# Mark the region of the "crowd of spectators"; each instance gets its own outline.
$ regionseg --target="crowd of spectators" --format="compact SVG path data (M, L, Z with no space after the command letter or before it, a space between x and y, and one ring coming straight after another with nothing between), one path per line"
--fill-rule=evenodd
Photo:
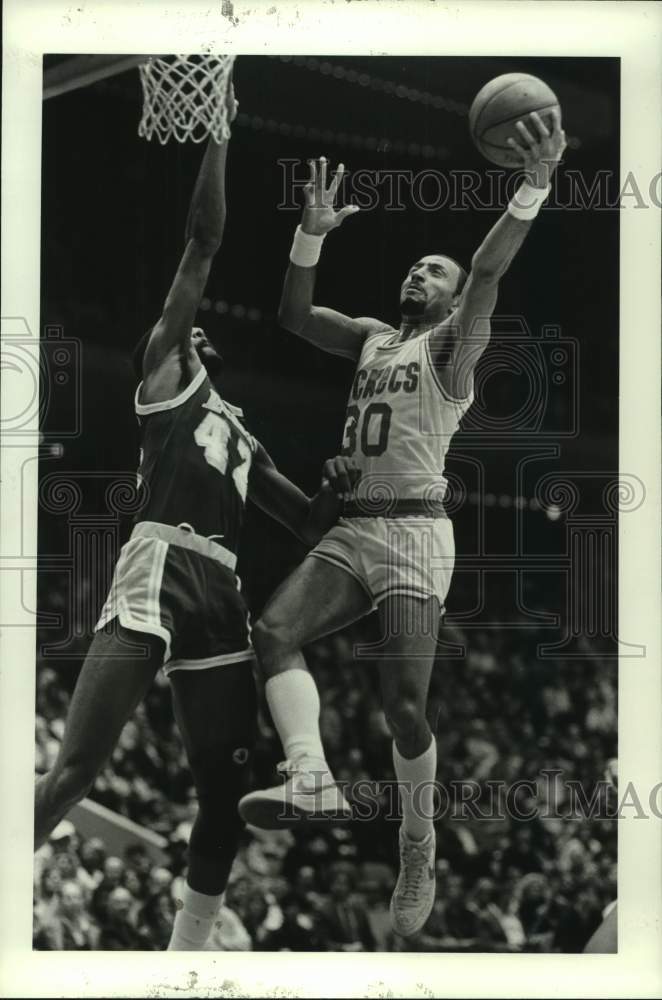
M248 828L232 873L223 908L208 947L215 950L464 951L581 951L616 892L616 822L603 806L610 793L603 786L590 815L578 813L572 783L578 783L587 802L616 751L616 667L585 639L580 639L585 658L560 660L537 655L538 632L523 622L517 629L442 628L442 655L430 686L430 721L438 743L440 795L437 818L437 896L431 916L418 936L405 942L391 933L388 906L397 871L397 812L390 739L381 707L375 661L354 656L357 642L371 641L370 622L308 647L307 659L320 690L322 735L332 769L349 792L362 789L355 801L365 817L340 828L306 828L269 834ZM187 837L196 809L195 791L172 716L168 683L160 674L95 784L91 798L164 837L167 847L160 861L138 842L115 858L99 838L83 839L66 819L36 857L34 946L41 949L160 950L168 943L178 885L185 874ZM76 654L69 661L50 658L38 652L36 736L37 771L47 770L55 758L76 673ZM253 773L256 786L272 784L281 751L263 702ZM508 797L517 782L523 783L516 797ZM50 609L63 599L55 592ZM37 637L52 642L52 631Z

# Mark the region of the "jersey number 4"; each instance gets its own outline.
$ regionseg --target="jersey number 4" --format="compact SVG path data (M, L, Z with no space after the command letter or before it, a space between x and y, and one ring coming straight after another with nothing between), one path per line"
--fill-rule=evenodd
M387 447L392 414L391 406L386 403L370 403L362 413L359 408L354 405L348 407L341 452L344 455L355 455L358 443L362 452L365 456L379 456L383 454Z
M197 444L204 449L204 455L207 462L222 474L226 476L229 458L229 445L231 437L231 428L228 422L219 415L213 412L208 412L193 434ZM246 500L251 453L250 447L239 435L236 439L236 445L241 461L232 471L232 478L242 500Z

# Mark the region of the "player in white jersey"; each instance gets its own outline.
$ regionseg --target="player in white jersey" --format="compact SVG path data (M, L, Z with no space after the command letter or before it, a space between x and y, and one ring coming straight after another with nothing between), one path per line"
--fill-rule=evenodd
M248 823L269 828L294 817L340 817L352 814L329 769L319 735L319 697L300 650L307 643L347 625L378 607L381 624L380 678L385 715L393 740L393 758L403 815L400 831L400 873L390 907L395 930L406 937L423 927L434 901L434 781L436 773L436 744L425 715L439 622L454 566L453 528L442 507L444 455L461 418L473 401L473 368L490 340L490 317L496 304L498 284L520 246L549 190L549 181L566 145L558 115L550 132L536 113L517 125L519 142L512 141L527 172L527 180L475 253L468 278L456 260L441 254L426 255L412 265L400 289L400 329L369 318L354 319L313 304L315 268L325 234L359 209L349 205L337 212L332 208L342 173L342 164L327 188L326 160L312 163L303 217L294 240L279 315L282 325L324 350L358 362L349 402L342 449L362 470L357 494L345 503L343 517L276 592L253 629L253 641L264 675L267 700L288 760L280 768L290 776L283 786L247 794L240 802L240 814Z

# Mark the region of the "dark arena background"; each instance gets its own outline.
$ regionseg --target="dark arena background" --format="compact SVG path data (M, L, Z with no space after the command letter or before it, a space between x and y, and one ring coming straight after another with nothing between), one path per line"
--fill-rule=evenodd
M440 796L437 823L437 901L425 928L407 943L393 936L387 908L398 866L391 745L379 699L375 658L359 650L377 638L372 619L308 647L307 658L322 697L321 727L330 765L342 782L373 781L375 815L335 829L310 827L272 835L248 829L226 895L223 919L208 947L219 950L580 952L616 896L616 822L609 815L605 767L617 750L617 621L618 321L619 61L611 58L238 57L233 75L240 106L228 153L226 230L197 320L225 357L224 395L244 408L249 426L286 474L312 494L325 460L338 452L353 365L318 351L277 327L276 310L310 156L345 163L349 175L340 195L363 209L327 239L318 271L316 301L354 316L376 316L398 325L398 289L407 267L423 253L446 251L465 265L510 197L497 168L480 157L468 136L468 105L485 82L504 72L527 72L543 78L560 97L569 144L550 199L501 286L492 342L478 367L475 401L450 449L448 506L455 525L457 559L430 695L430 721L438 742ZM47 770L57 753L71 693L130 520L138 445L130 353L158 315L182 251L185 218L203 146L147 143L136 135L142 97L136 68L43 102L42 311L43 352L36 719L36 769ZM174 914L173 891L186 868L185 846L196 804L164 677L160 675L85 802L58 827L35 864L34 948L160 949L166 947ZM249 504L239 573L253 615L305 553L303 546ZM282 752L263 702L254 786L271 785ZM62 930L73 911L81 931L74 938ZM46 57L47 73L69 57ZM365 171L362 193L351 178Z

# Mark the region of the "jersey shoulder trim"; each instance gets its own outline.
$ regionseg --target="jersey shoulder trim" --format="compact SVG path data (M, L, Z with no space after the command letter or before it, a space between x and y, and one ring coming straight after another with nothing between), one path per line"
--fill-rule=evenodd
M452 396L444 387L439 377L432 355L430 343L432 330L425 337L426 354L431 374L436 385L444 399L449 402L466 409L474 402L474 395L473 388L465 398Z
M383 352L396 351L403 348L404 342L399 341L399 330L385 324L381 329L373 331L366 339L364 343L364 348L367 347L372 351L377 352Z
M203 365L196 375L186 388L174 398L149 404L143 404L139 402L141 387L142 389L142 380L136 389L135 398L135 413L140 416L173 409L181 405L189 399L201 386L207 377L207 372Z
M226 400L223 400L225 405L235 416L241 420L244 420L244 413L242 408L230 403Z

